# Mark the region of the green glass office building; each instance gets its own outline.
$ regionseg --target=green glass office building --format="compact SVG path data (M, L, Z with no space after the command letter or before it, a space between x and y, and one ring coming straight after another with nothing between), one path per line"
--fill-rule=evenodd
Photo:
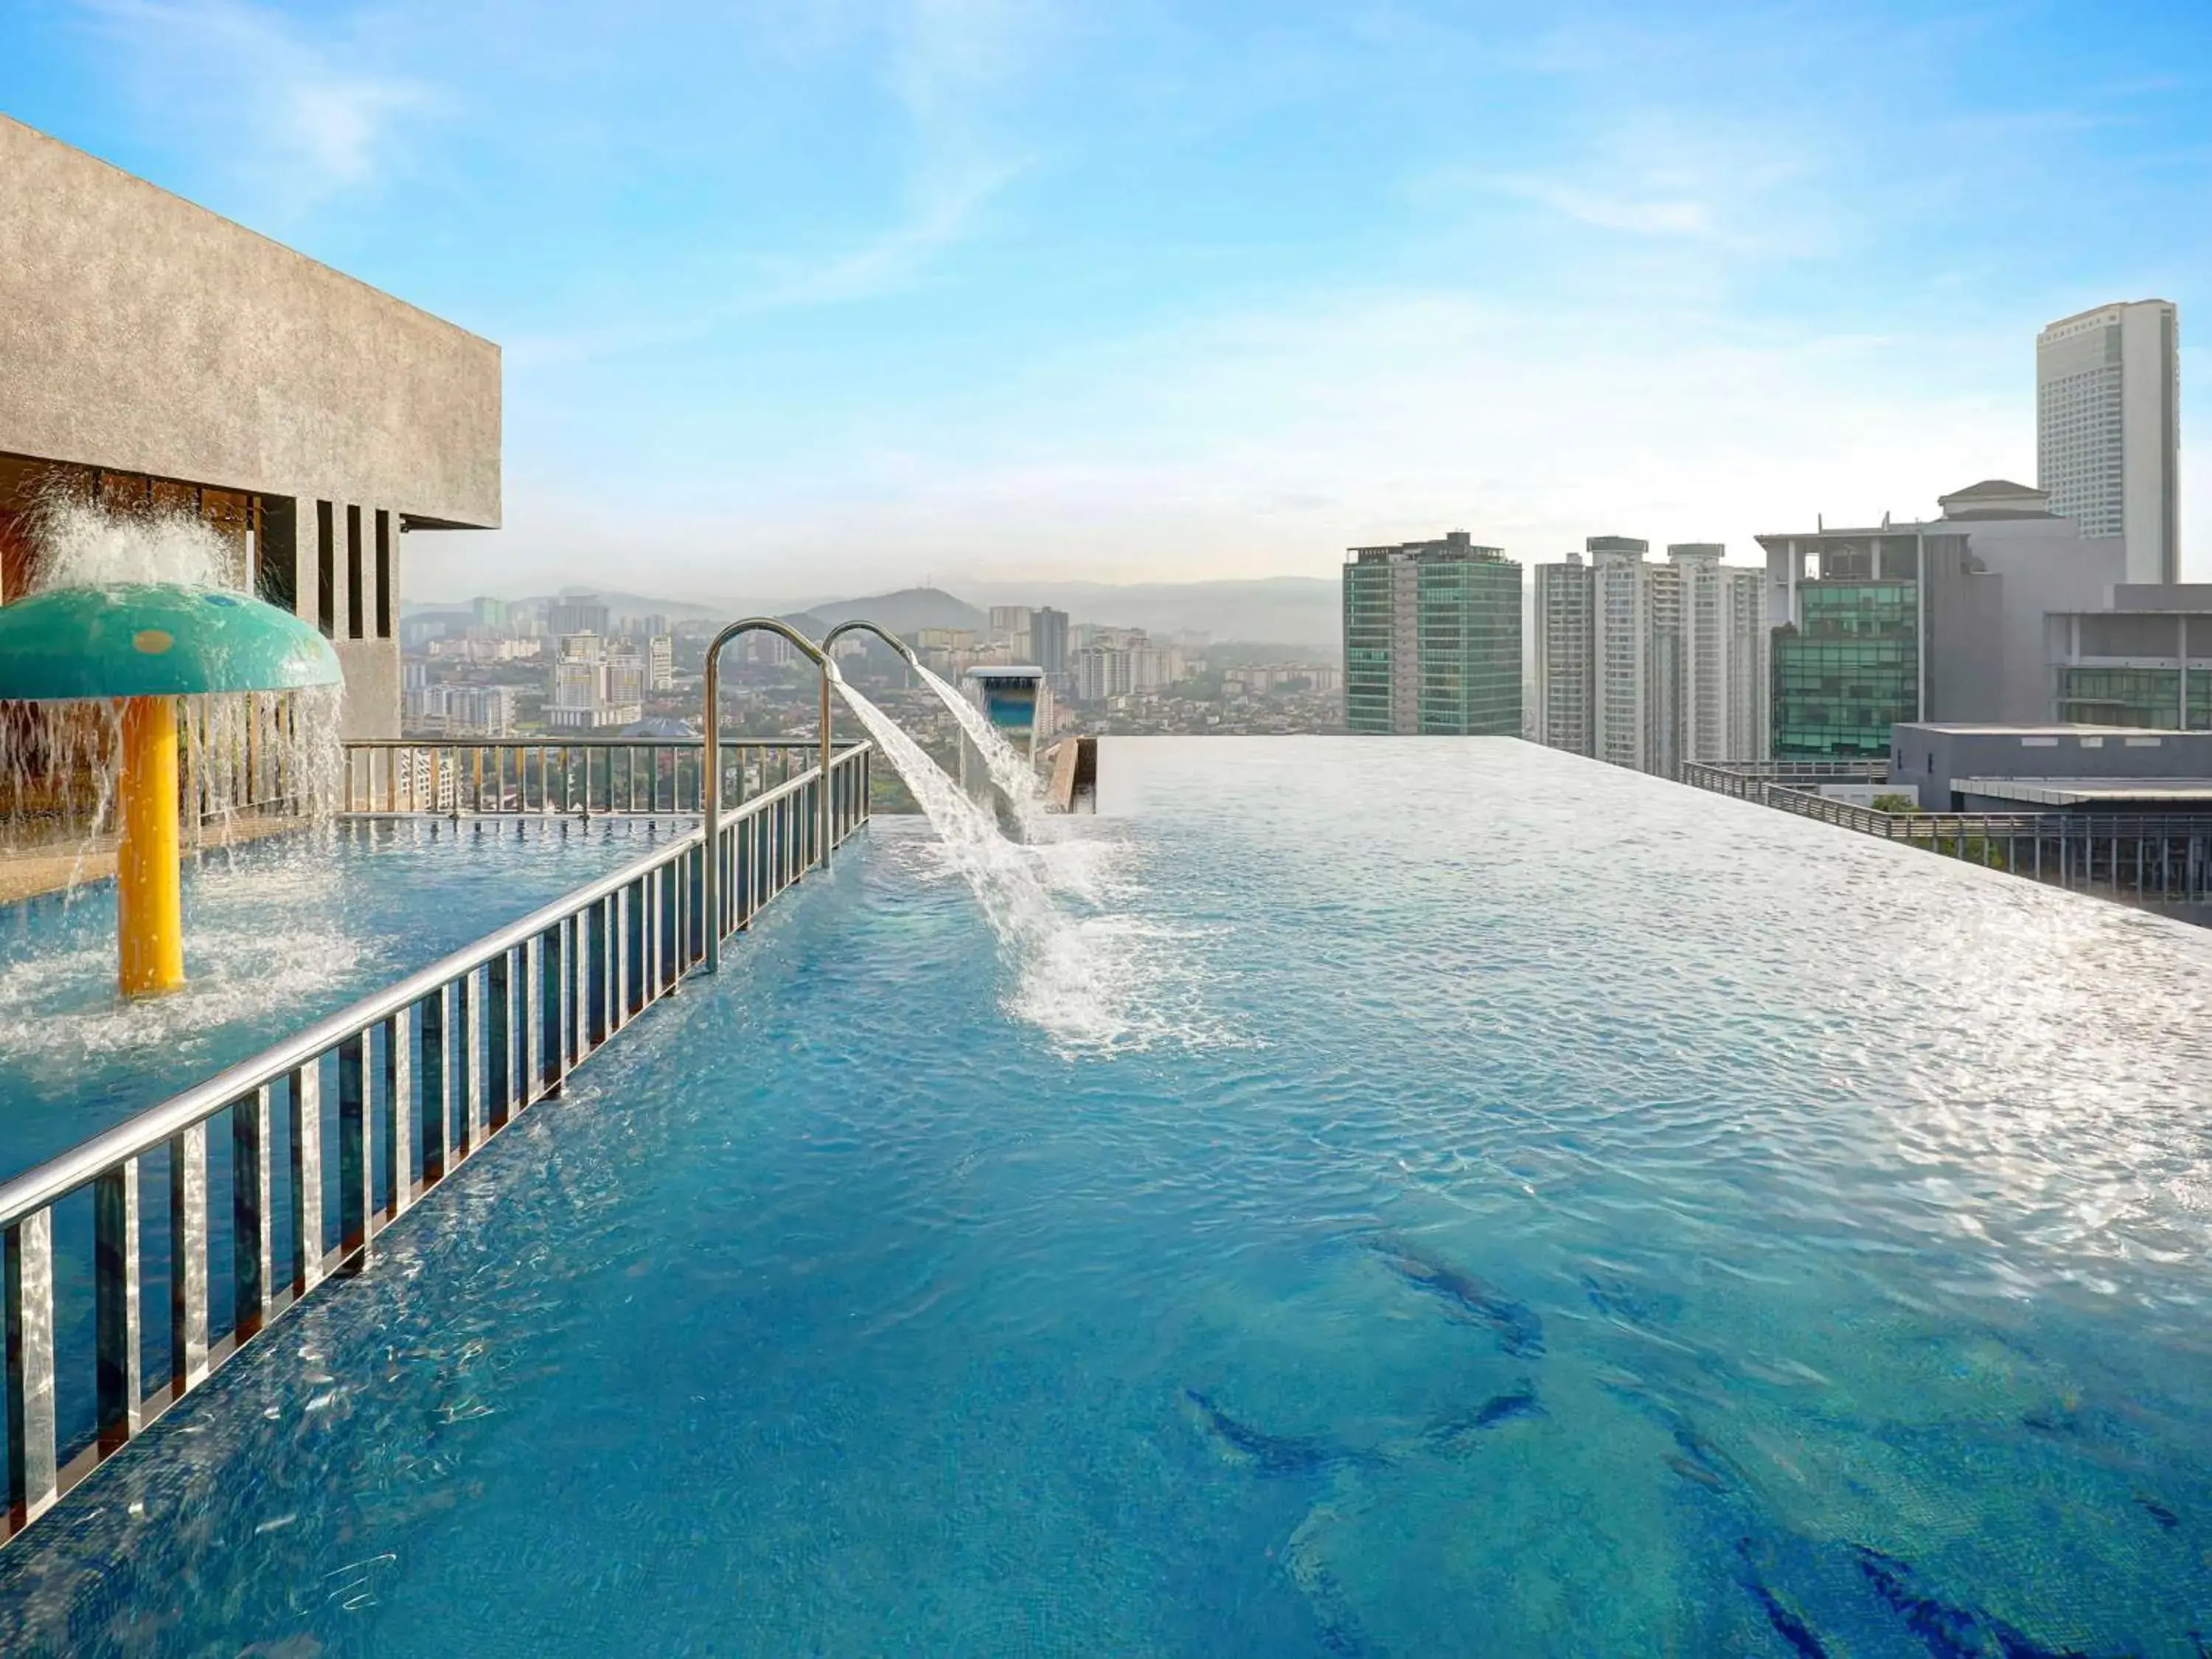
M1887 758L1893 725L1921 719L1923 628L1920 537L1911 533L1848 532L1797 538L1759 538L1771 556L1780 553L1788 606L1796 621L1776 627L1771 636L1771 753L1778 758L1831 760Z
M1522 735L1522 568L1497 549L1475 545L1463 531L1437 541L1352 550L1344 569L1343 605L1347 726L1354 733L1442 735Z

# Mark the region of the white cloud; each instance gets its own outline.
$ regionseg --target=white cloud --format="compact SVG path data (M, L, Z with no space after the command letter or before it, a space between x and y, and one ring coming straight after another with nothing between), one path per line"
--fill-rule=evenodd
M405 119L435 103L426 82L366 66L358 39L318 41L281 14L236 0L92 0L91 8L133 78L143 119L194 143L258 197L255 216L279 222L380 181L405 131Z

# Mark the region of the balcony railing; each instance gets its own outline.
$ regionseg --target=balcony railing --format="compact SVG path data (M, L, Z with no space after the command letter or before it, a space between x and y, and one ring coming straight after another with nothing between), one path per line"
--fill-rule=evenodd
M1827 798L1818 793L1818 781L1846 780L1806 773L1808 765L1836 764L1875 768L1874 782L1887 779L1881 763L1781 763L1686 764L1681 772L1685 783L1852 830L2042 881L2142 903L2196 905L2212 902L2212 816L2178 814L1887 811Z
M365 739L346 744L340 811L354 816L441 814L590 816L623 814L696 815L701 809L702 740ZM808 741L723 742L723 800L738 801L785 783L813 765L817 744Z
M819 791L828 789L833 846L867 819L872 750L863 743L838 751L825 777L812 763L723 814L710 851L703 826L672 837L663 847L0 1186L0 1242L4 1243L7 1514L0 1538L12 1537L298 1301L360 1259L368 1244L534 1102L559 1091L568 1073L704 960L706 930L738 931L819 857ZM94 1206L94 1365L89 1378L57 1375L57 1292L54 1207L89 1188ZM143 1372L141 1164L150 1157L167 1163L167 1375L149 1390ZM59 1389L90 1386L94 1430L88 1443L64 1457ZM227 1330L210 1328L210 1267L230 1276L233 1309ZM210 1192L209 1136L228 1133L229 1193ZM228 1205L230 1261L210 1263L210 1238L218 1206ZM720 915L703 914L702 860L720 860ZM337 1170L336 1215L326 1213L325 1166L334 1144Z

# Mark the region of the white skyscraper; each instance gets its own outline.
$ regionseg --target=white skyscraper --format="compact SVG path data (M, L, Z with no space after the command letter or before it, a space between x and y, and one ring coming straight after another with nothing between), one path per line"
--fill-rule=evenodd
M1593 570L1577 553L1568 553L1564 562L1537 565L1534 571L1534 635L1532 735L1538 743L1587 756L1594 752Z
M2037 340L2039 485L2050 494L2051 511L2075 520L2083 537L2120 535L2125 541L2128 582L2170 583L2179 580L2179 347L2177 308L2168 301L2152 300L2108 305L2052 323Z
M1595 679L1591 754L1611 763L1641 770L1649 768L1650 603L1651 568L1643 562L1649 543L1630 538L1597 537L1585 541L1594 565L1592 657Z
M1674 544L1665 565L1646 562L1648 544L1634 538L1589 538L1590 567L1576 559L1538 568L1536 592L1535 736L1539 741L1637 769L1674 777L1684 763L1764 758L1768 752L1769 661L1764 569L1725 567L1719 544Z
M1678 544L1668 548L1681 609L1678 763L1766 758L1769 658L1764 568L1736 568L1720 563L1725 550L1719 544Z

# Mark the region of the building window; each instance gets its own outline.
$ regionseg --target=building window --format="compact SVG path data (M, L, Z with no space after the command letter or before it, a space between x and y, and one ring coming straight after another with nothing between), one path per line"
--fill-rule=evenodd
M350 504L346 507L347 543L348 638L362 639L367 616L364 598L364 556L361 507Z
M299 579L295 501L290 498L270 495L261 499L256 548L255 592L264 601L297 615Z
M374 514L375 637L386 639L392 636L392 514L386 509L377 509Z
M327 637L335 637L336 580L333 506L328 501L317 501L318 571L317 627Z

